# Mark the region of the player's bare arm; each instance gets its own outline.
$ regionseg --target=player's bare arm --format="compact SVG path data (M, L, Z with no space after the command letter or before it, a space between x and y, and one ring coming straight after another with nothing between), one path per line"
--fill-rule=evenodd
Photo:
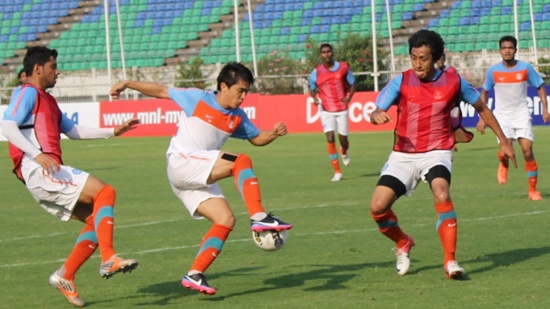
M281 122L280 122L276 124L272 130L264 130L260 131L260 134L253 138L249 140L250 143L256 146L263 146L268 144L279 137L287 134L287 128L285 124Z
M500 153L504 156L512 160L512 161L517 169L517 163L514 150L510 142L506 137L503 132L497 120L491 111L480 98L473 106L475 108L479 115L486 125L490 127L493 132L499 140L500 149Z
M122 81L117 83L111 87L110 94L113 98L118 101L120 93L127 89L132 89L137 91L148 96L158 98L169 98L168 87L159 84L147 82L129 81Z
M371 123L375 124L375 125L387 123L391 121L391 117L383 110L379 108L375 108L377 109L370 114L370 119Z
M545 85L543 84L542 86L538 88L538 93L541 101L542 111L542 119L545 123L550 121L550 115L548 111L547 93L546 92Z
M350 90L347 96L343 97L341 101L347 106L350 102L356 90L355 84L354 84L350 86Z
M480 117L478 122L476 125L476 129L481 135L485 134L486 123L485 123L481 117ZM480 100L486 104L485 102L487 102L487 91L483 89L482 90L480 96Z

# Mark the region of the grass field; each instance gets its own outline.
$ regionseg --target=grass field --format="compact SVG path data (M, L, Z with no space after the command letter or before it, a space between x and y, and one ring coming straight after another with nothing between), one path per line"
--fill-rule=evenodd
M330 181L332 174L322 134L291 134L265 147L253 147L246 142L231 140L225 150L248 153L252 157L256 175L259 177L265 208L295 225L285 247L277 252L264 252L253 245L247 212L230 179L222 181L221 185L237 217L237 224L217 260L206 273L209 283L219 290L215 296L205 296L182 288L179 282L197 252L200 239L209 226L208 221L193 221L170 189L165 176L165 150L170 138L125 138L89 141L63 141L65 162L95 175L114 186L117 191L115 247L122 256L136 258L141 263L136 271L104 280L98 274L99 260L97 252L79 271L76 281L81 296L91 308L420 308L550 308L546 265L550 256L550 243L547 230L550 219L549 128L536 128L535 152L539 167L539 188L545 200L536 203L527 199L527 185L522 158L518 170L510 170L509 183L501 187L496 180L496 142L493 135L479 135L469 144L461 144L455 156L451 191L459 221L459 240L457 258L468 274L464 281L445 280L442 264L442 252L435 229L435 214L428 186L422 182L412 197L399 200L394 207L404 231L414 236L417 243L411 253L412 266L409 274L403 277L396 275L393 243L380 234L369 214L368 205L381 168L391 150L392 133L351 133L351 165L344 168L344 180L335 184ZM62 223L42 210L12 174L6 143L0 143L0 218L0 288L2 295L0 308L71 308L60 293L48 285L48 276L61 265L71 249L82 226L79 222Z

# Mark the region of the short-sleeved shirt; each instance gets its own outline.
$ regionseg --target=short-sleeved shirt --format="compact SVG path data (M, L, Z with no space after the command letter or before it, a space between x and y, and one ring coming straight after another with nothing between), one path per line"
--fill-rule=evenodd
M402 73L392 79L381 91L378 96L376 102L376 106L382 110L387 111L392 105L397 104L399 98L403 77ZM480 94L467 80L462 77L460 77L461 82L460 97L461 100L468 103L473 105L479 100ZM434 80L438 78L442 73L442 71L438 70L434 76Z
M179 122L177 134L173 137L167 153L207 150L220 150L229 137L244 139L250 139L256 137L260 132L258 128L251 122L246 114L241 108L231 109L224 109L216 100L216 92L208 91L192 88L169 88L169 97L178 104L184 112Z
M541 77L529 63L522 61L517 61L517 64L512 68L507 67L501 62L490 67L487 72L483 87L485 91L495 90L494 113L499 122L511 122L523 119L531 119L531 114L528 107L527 92L528 85L538 88L544 85L544 81Z

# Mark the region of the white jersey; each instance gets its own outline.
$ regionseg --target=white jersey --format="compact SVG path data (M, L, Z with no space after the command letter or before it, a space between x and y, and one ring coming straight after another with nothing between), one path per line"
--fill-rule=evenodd
M509 123L531 121L531 113L528 107L527 92L527 87L530 85L539 88L544 84L544 80L540 76L529 63L522 61L517 61L516 67L510 68L507 67L501 62L490 67L483 85L483 89L490 92L494 87L495 97L494 103L495 107L493 112L498 121L502 123Z
M169 147L167 153L185 153L203 150L220 150L229 137L244 139L250 139L259 135L260 131L249 119L246 114L241 108L231 109L229 110L222 108L216 100L216 92L206 91L193 88L186 89L180 88L169 88L169 96L174 101L182 108L184 112L180 119L177 133L172 139Z

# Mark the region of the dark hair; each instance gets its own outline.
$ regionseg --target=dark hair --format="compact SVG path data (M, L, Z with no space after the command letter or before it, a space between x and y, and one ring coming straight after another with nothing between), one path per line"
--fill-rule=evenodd
M319 50L321 51L323 48L328 47L332 50L330 51L333 51L333 49L332 45L331 45L327 43L323 43L322 45L321 43Z
M418 48L426 45L431 48L431 54L434 62L440 59L443 54L444 50L444 42L440 35L436 32L426 29L422 29L417 32L410 37L408 41L409 47L409 54L411 54L412 48Z
M24 68L23 68L19 70L17 77L19 80L21 77L23 72L24 74L24 71L25 73Z
M44 46L35 46L27 49L27 51L23 61L23 69L27 76L31 76L35 65L37 64L42 66L49 61L52 56L55 60L58 54L55 49L50 49Z
M512 42L514 46L514 49L517 49L517 40L514 36L508 35L501 37L499 41L499 48L501 47L503 42Z
M221 83L225 83L229 87L233 86L241 80L247 82L251 86L254 82L254 77L251 71L247 67L240 63L234 62L230 62L223 67L217 78L217 91L221 90Z

